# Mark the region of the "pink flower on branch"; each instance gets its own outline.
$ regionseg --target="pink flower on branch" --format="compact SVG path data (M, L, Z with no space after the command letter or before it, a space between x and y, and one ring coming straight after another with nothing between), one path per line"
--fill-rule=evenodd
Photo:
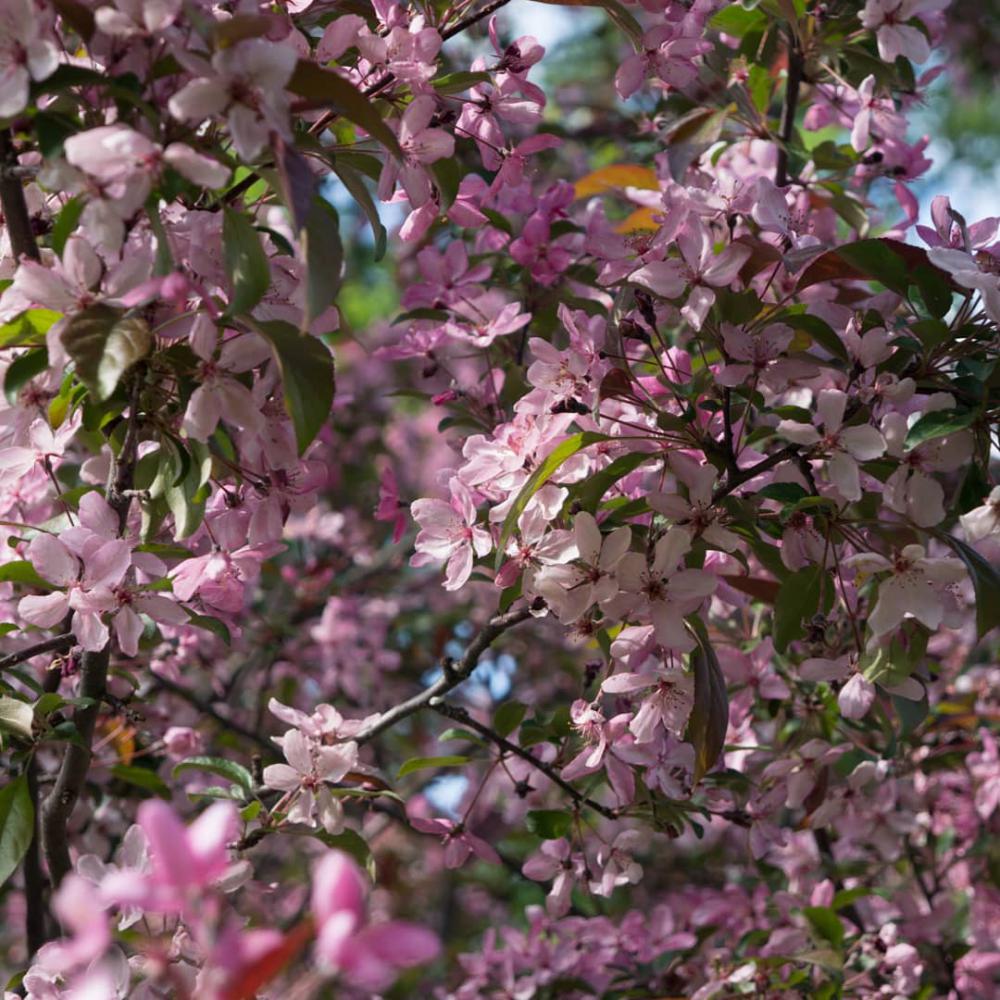
M411 504L411 513L420 528L415 543L416 552L409 563L414 566L446 562L445 590L456 590L461 588L471 575L474 556L484 556L492 549L492 541L488 531L476 525L476 512L470 489L455 477L449 483L451 502L434 499L419 499Z

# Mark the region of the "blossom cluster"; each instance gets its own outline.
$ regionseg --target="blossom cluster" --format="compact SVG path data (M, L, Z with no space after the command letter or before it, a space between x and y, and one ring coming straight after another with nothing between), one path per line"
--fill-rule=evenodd
M14 937L0 931L0 966L30 998L299 995L484 997L989 996L1000 981L995 840L1000 828L995 627L1000 623L1000 486L995 485L1000 218L968 220L941 194L918 225L929 138L912 136L908 114L944 69L930 55L947 30L946 0L871 0L824 4L654 0L608 4L609 78L550 85L557 52L511 30L517 5L373 0L368 4L0 0L0 630L0 887ZM393 247L393 309L373 311L378 261Z

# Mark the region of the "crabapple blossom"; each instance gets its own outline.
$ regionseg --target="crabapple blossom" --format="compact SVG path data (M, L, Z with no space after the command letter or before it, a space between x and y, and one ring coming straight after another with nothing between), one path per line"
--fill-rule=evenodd
M944 621L946 606L943 588L960 581L967 575L961 560L949 557L929 557L923 545L912 544L903 547L891 560L875 553L860 553L845 560L846 566L864 574L890 573L890 576L879 578L878 598L868 619L868 624L876 640L894 631L906 617L914 617L929 628L935 629Z
M884 453L886 444L882 434L869 424L843 427L848 397L842 390L826 388L817 395L814 423L810 425L792 420L782 420L778 426L778 433L790 441L807 448L816 448L818 452L827 456L826 465L828 476L839 494L847 501L859 500L862 495L858 462L876 459Z
M485 555L493 547L488 531L476 526L476 513L470 490L456 477L449 482L450 503L434 499L420 499L411 504L411 514L420 527L415 543L416 553L411 560L411 565L420 566L432 562L447 561L446 589L456 590L464 584L472 572L473 557Z
M318 933L315 951L317 960L323 969L342 974L350 981L368 990L383 990L393 982L400 970L430 961L439 953L440 945L436 936L423 927L400 921L366 924L364 910L365 883L363 874L352 859L342 852L330 851L314 866L310 901Z
M240 3L0 1L0 974L30 999L434 996L446 1000L546 997L990 997L1000 988L1000 895L991 887L1000 804L996 424L1000 259L998 218L965 219L974 185L924 201L940 95L974 100L991 41L966 0L729 4L716 0L590 4L547 49L520 26L533 5L514 0ZM968 114L946 130L959 159L982 145Z

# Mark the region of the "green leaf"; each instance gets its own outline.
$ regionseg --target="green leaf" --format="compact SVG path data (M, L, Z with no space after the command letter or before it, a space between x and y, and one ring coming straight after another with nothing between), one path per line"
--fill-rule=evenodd
M606 435L593 432L581 432L571 436L556 446L542 462L537 466L523 486L512 504L503 524L500 539L497 545L496 567L498 570L505 557L507 543L515 531L519 518L532 498L563 463L582 449L592 444L608 439Z
M965 564L973 583L976 599L977 631L980 639L994 628L1000 625L1000 572L971 546L954 537L941 532L935 532L936 536L952 547L956 554Z
M695 752L694 782L698 782L716 762L723 753L729 717L729 705L725 679L716 654L704 628L699 621L694 625L698 640L698 646L691 655L690 663L694 678L694 702L687 726L687 740L693 744Z
M709 21L709 26L734 37L741 38L752 30L758 30L766 26L766 18L763 13L755 8L748 9L737 3L732 3L715 13Z
M341 286L344 256L339 227L339 218L335 209L319 194L313 196L301 241L307 269L306 284L306 304L302 327L307 331L313 321L333 303Z
M104 304L96 304L74 315L61 332L61 342L75 364L78 377L99 400L106 400L114 391L122 375L137 362L149 354L153 345L153 339L146 321L138 316L126 316L119 310Z
M331 834L321 827L311 828L303 826L299 827L293 824L284 824L279 832L310 836L320 841L328 847L343 851L351 856L366 870L374 881L375 871L374 859L367 842L358 833L351 829L346 829L336 834Z
M898 241L887 239L867 239L844 245L820 255L808 266L798 282L797 290L801 291L814 284L832 280L848 280L871 279L881 282L884 286L905 296L908 285L908 267L927 262L927 254L917 247L909 247Z
M976 421L976 413L972 410L938 410L923 414L907 432L904 447L910 450L927 441L953 433L970 427Z
M277 133L273 141L273 150L276 161L279 186L283 200L291 215L293 228L297 234L306 224L318 186L317 178L305 157L294 145L287 142Z
M361 173L351 166L342 162L339 157L333 163L333 169L355 201L365 214L371 227L375 242L374 259L376 263L385 256L387 242L387 233L380 217L378 209Z
M22 560L15 560L0 565L0 582L7 582L24 584L51 591L52 586L39 575L30 561Z
M191 800L196 801L207 799L212 800L221 800L241 802L245 802L245 794L241 789L235 786L209 786L188 791L188 796Z
M259 800L255 800L240 810L240 818L245 822L249 822L257 818L263 808L263 804Z
M803 912L816 934L821 938L827 941L839 952L842 948L844 937L844 929L840 919L832 908L815 906L804 907Z
M249 770L240 764L223 758L204 756L189 757L180 762L173 768L172 777L176 778L181 774L192 770L210 773L228 780L244 789L248 793L252 792L254 784L253 778Z
M572 824L572 813L568 811L554 810L533 810L526 813L525 824L528 831L544 839L557 839L563 837L570 831Z
M335 386L335 374L333 357L326 345L316 337L301 333L292 324L278 320L253 322L254 328L271 343L282 378L285 406L295 428L299 454L303 454L327 420L333 403Z
M112 777L123 782L168 800L172 797L170 790L156 772L148 768L128 765L119 764L111 767L110 772Z
M942 272L935 267L922 264L913 269L911 276L917 287L925 305L933 317L940 319L946 315L951 307L952 299L952 288Z
M174 519L174 540L179 541L191 536L201 524L204 518L205 506L209 491L204 485L199 465L191 463L183 480L177 485L166 485L162 493L167 506Z
M590 476L574 490L581 509L595 513L599 504L613 485L646 462L656 459L656 456L641 452L630 452L615 459L602 470Z
M50 245L54 252L61 258L68 238L75 231L86 202L84 198L79 195L68 200L56 217L49 239Z
M61 313L46 309L30 309L23 312L5 324L0 325L0 349L12 347L31 346L39 346L45 344L45 334L57 321L63 318Z
M309 100L316 107L328 107L363 129L384 146L397 158L402 158L402 152L396 136L386 124L373 103L358 88L335 72L323 68L311 60L299 60L287 88L294 93Z
M34 833L34 809L30 794L26 775L22 774L0 789L0 885L4 884L19 866L31 843Z
M773 636L774 647L777 652L784 653L789 643L803 635L802 620L813 616L819 608L820 586L823 570L816 566L810 566L791 574L783 581L779 589L774 613Z
M499 706L496 710L493 717L493 728L500 736L507 737L520 725L527 711L527 706L517 701L508 701Z
M868 897L874 893L871 888L863 886L859 886L854 888L838 891L834 896L831 906L832 909L836 911L851 905L859 899Z
M34 715L34 709L30 704L15 698L0 695L0 729L5 730L25 739L30 739L32 735L32 726Z
M807 314L785 314L780 317L780 321L797 330L803 331L816 343L823 348L830 354L845 363L850 363L850 358L847 350L840 336L821 318Z
M757 491L753 495L755 499L772 499L785 504L796 503L808 496L806 489L795 483L771 483Z
M202 615L192 612L188 608L189 624L193 626L210 632L220 639L227 645L231 645L231 634L229 629L224 622L213 616Z
M270 286L270 271L268 262L257 232L246 215L227 207L223 209L223 233L225 268L231 291L229 310L231 314L247 314L260 302Z
M48 366L48 353L47 348L43 346L23 353L13 360L8 367L4 379L4 393L8 401L13 406L16 402L20 389L38 375L47 370Z
M34 712L37 717L44 718L66 705L68 703L64 697L54 692L47 692L40 696L34 703Z
M402 778L416 771L431 768L440 768L465 765L472 758L462 755L446 755L444 756L418 757L409 759L400 768L396 778Z
M458 71L438 78L432 81L431 85L439 94L459 94L480 83L490 82L492 78L489 73L478 71Z
M473 731L457 727L450 727L440 734L437 738L438 742L457 741L465 741L483 744L483 740Z

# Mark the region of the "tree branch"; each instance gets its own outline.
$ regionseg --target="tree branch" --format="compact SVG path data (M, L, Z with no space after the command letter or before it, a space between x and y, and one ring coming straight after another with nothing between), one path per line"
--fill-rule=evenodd
M488 17L506 5L511 0L493 0L479 10L465 17L452 26L441 32L442 40L446 41L466 30L473 25Z
M40 256L25 198L21 180L18 174L17 157L9 131L0 131L0 206L11 243L14 256L17 260L24 256L34 260L39 260Z
M0 659L0 671L11 668L36 656L49 652L64 652L72 648L76 643L75 637L71 634L63 634L47 639L8 655Z
M752 479L756 476L773 468L785 461L794 458L798 453L798 447L794 445L788 445L747 469L741 470L727 476L726 482L715 490L712 497L713 506L744 483Z
M29 959L49 940L48 923L47 881L42 868L41 859L38 773L38 765L33 753L28 759L26 766L27 783L34 814L32 839L24 858L23 874L26 911L25 921L27 950Z
M536 608L534 604L492 618L470 644L461 658L455 662L449 659L444 660L442 677L423 691L382 714L375 722L361 731L355 738L360 743L366 742L405 718L428 706L435 699L439 699L468 678L477 666L480 657L498 637L511 628L529 619Z
M778 151L775 178L775 185L780 188L788 185L788 145L793 136L801 83L804 69L804 58L795 29L789 24L787 53L788 65L786 87L780 125Z
M80 743L69 743L53 788L46 800L42 810L41 839L53 886L58 887L62 880L71 870L68 836L68 823L88 773L92 754L91 746L102 699L105 692L107 670L110 656L110 644L99 652L85 652L82 657L80 697L92 699L92 703L75 711L73 721L80 738Z
M42 808L41 839L53 887L57 888L71 869L68 834L68 824L88 774L92 753L93 736L105 693L111 646L110 641L100 652L84 652L82 659L79 696L92 699L91 704L75 709L73 720L81 741L68 745L54 785ZM146 369L140 365L132 374L128 420L122 446L110 469L107 490L108 503L116 511L119 521L119 536L124 533L131 498L128 494L132 481L138 445L140 416L139 402Z
M555 784L568 793L578 806L587 806L608 819L617 819L616 811L597 802L584 795L562 777L549 765L535 757L526 749L508 740L473 718L467 710L459 706L454 706L442 701L435 701L430 706L434 711L473 730L492 742L505 752L516 756L529 763Z

